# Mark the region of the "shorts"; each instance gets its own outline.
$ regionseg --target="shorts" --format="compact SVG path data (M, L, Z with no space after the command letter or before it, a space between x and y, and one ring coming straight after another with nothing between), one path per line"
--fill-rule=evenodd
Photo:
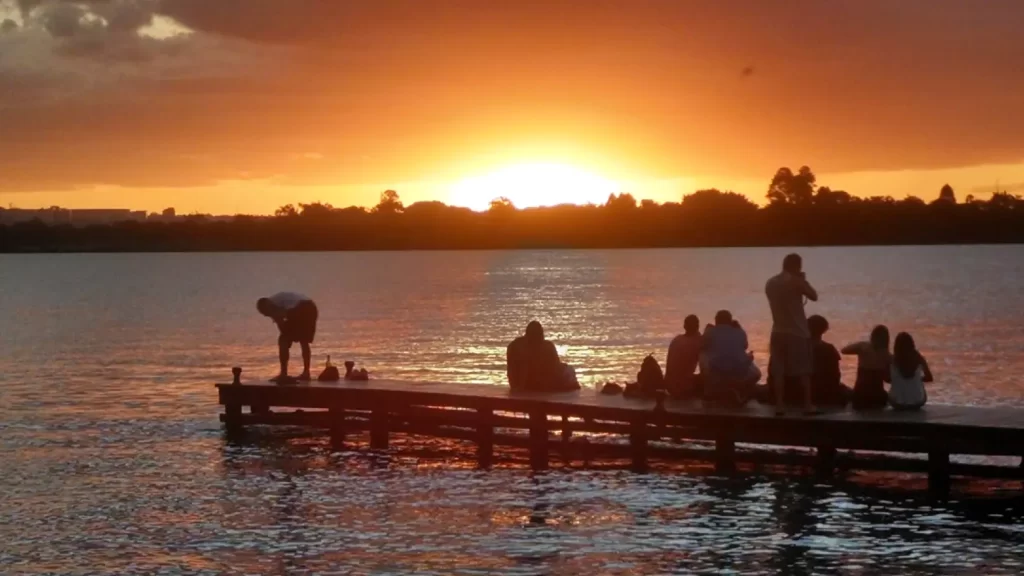
M301 302L294 308L287 312L285 320L280 326L281 333L279 341L283 344L301 343L308 344L314 342L318 315L318 309L312 301L307 300Z
M788 378L811 376L813 372L813 363L811 342L809 338L785 333L772 333L770 340L770 358L769 362L772 379L782 384Z

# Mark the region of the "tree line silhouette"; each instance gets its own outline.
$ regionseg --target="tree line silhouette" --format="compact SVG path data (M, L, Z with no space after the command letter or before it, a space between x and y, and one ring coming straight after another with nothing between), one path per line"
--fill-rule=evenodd
M678 202L637 201L630 193L612 194L604 205L572 205L519 209L505 198L495 199L483 213L434 201L418 202L406 207L395 190L384 191L377 206L336 208L324 202L282 206L273 217L236 216L226 221L191 215L172 222L129 222L76 228L33 221L0 227L0 252L127 251L246 251L573 248L856 245L1010 243L1024 242L1024 198L1001 191L982 202L970 196L958 204L954 190L946 184L930 204L914 196L898 200L885 195L862 198L818 184L812 170L805 166L796 171L781 167L769 183L766 206L759 206L738 193L708 189L686 195Z

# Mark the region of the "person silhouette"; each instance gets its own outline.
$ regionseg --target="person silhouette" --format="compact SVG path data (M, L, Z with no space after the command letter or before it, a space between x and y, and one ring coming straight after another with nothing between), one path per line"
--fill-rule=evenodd
M263 315L272 319L279 328L278 344L279 348L280 373L270 381L282 383L292 380L288 375L288 367L291 345L296 342L300 344L303 362L303 371L296 379L303 381L310 381L311 345L314 340L317 324L318 310L312 299L299 293L289 292L281 292L269 297L261 298L257 301L257 310Z
M524 335L516 338L508 345L506 354L508 383L512 390L520 390L554 392L576 390L580 388L572 368L562 362L553 343L545 339L544 331L540 322L534 320L527 325Z
M781 272L768 280L765 289L773 320L770 341L770 364L772 380L781 384L788 378L797 379L801 384L803 395L803 407L806 414L819 413L812 400L811 378L813 367L811 336L804 308L804 298L814 301L818 301L818 293L808 282L802 268L802 258L797 254L793 253L785 256ZM785 414L784 385L775 386L776 415Z

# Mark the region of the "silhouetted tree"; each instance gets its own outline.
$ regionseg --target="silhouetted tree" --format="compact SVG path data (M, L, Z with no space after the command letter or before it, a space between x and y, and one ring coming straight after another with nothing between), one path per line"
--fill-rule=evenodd
M809 167L803 165L795 175L788 167L779 168L772 180L768 190L767 197L771 204L790 204L805 205L810 204L813 200L816 178Z
M876 195L867 198L863 201L866 203L876 205L891 205L896 203L896 200L891 195L881 196Z
M439 201L419 201L414 203L409 206L404 208L403 212L406 216L413 217L435 217L447 211L455 209Z
M947 183L941 188L938 200L944 202L952 204L956 204L956 197L953 188Z
M324 218L332 215L335 211L334 207L328 203L323 203L318 201L310 204L299 204L300 210L300 215L305 218Z
M0 208L0 252L93 251L286 250L448 249L469 248L604 248L614 247L899 244L1024 242L1024 198L1003 191L982 202L969 195L965 205L942 201L926 207L921 199L911 195L898 201L887 195L861 199L825 186L815 187L813 175L806 168L794 175L785 168L776 173L771 189L772 205L761 208L742 195L708 188L684 196L679 203L642 202L640 209L631 194L612 194L605 206L577 205L516 209L507 198L495 198L486 214L436 201L417 202L405 208L395 191L386 191L371 212L359 206L337 209L323 202L281 206L272 217L237 216L229 221L215 221L199 214L182 218L81 227L36 220L2 225L6 212Z
M614 211L626 211L634 209L638 206L636 200L631 193L622 193L617 195L613 193L609 195L604 207Z
M387 190L382 192L378 204L374 207L373 212L380 213L387 213L392 214L404 212L404 206L397 192L393 190Z
M1024 198L1005 192L996 192L991 197L987 203L989 208L1005 211L1019 210L1024 210Z
M488 211L494 214L509 214L514 213L516 209L512 201L506 197L502 196L491 200Z
M682 196L681 207L686 214L731 214L752 213L757 211L758 207L744 195L730 191L722 192L716 189L704 189Z
M850 203L853 199L851 195L847 192L842 190L832 190L827 186L820 186L814 196L813 201L815 205L837 205Z
M287 204L278 208L274 214L277 217L288 217L297 216L298 212L295 207L295 206L291 204Z

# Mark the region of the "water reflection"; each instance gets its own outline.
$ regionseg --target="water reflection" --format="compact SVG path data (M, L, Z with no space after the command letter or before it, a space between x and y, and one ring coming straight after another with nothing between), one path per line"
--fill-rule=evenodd
M680 474L671 469L648 474L584 469L532 473L524 466L485 471L436 466L421 450L425 442L394 440L395 459L385 466L360 444L350 452L332 453L321 438L266 434L222 449L224 482L220 499L236 504L222 539L245 531L249 554L221 552L221 559L241 569L261 568L265 573L307 574L338 564L364 570L430 573L617 574L735 572L755 574L890 573L913 574L958 574L982 565L989 574L1018 573L1024 553L1024 529L1018 524L1024 498L974 497L937 504L920 491L864 481L822 483L811 477L717 476L710 474ZM450 453L471 460L471 448ZM276 572L267 572L269 558Z
M564 467L533 475L523 452L499 452L492 471L476 470L472 445L396 437L387 456L360 448L335 454L325 437L277 432L224 441L212 382L226 380L237 363L253 378L274 370L273 328L251 310L256 298L279 289L282 277L323 303L317 352L361 361L380 375L443 381L503 382L502 349L531 316L543 320L586 382L628 377L646 353L662 351L686 312L708 315L726 305L742 318L755 349L764 350L767 339L762 283L775 268L783 249L369 254L0 255L0 398L1 574L482 574L590 574L711 573L779 574L1017 574L1024 571L1021 484L957 484L954 501L928 501L921 476L851 474L822 483L767 467L735 478L715 476L711 466L655 464L652 474L632 474L622 464ZM934 402L1024 405L1024 383L1018 377L1024 352L1023 247L807 249L804 260L824 296L820 305L833 322L832 338L839 343L862 336L878 318L915 334L937 368Z

